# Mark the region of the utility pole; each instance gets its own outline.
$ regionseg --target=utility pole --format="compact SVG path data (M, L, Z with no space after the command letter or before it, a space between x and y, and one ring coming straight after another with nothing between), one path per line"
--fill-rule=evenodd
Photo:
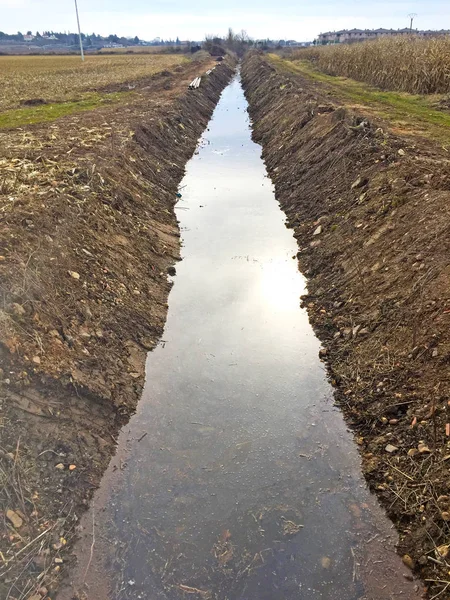
M77 0L74 0L75 2L76 15L77 19L79 38L81 57L81 58L83 62L85 58L84 55L83 43L82 41L80 24L78 8Z
M410 31L412 34L413 26L413 22L415 17L417 17L417 14L415 13L411 13L408 15L410 18Z

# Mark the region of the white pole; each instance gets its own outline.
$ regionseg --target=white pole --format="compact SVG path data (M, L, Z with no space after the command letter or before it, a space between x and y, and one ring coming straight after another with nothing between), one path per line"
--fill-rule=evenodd
M81 58L83 62L84 60L84 52L81 34L80 22L79 18L79 14L78 9L77 0L75 0L75 5L77 20L79 36L80 49L81 53Z

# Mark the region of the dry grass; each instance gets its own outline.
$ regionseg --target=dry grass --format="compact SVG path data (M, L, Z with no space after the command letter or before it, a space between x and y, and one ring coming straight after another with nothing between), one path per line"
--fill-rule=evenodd
M78 56L0 56L0 85L2 92L0 99L0 111L16 108L24 101L32 99L39 99L58 102L75 99L85 92L100 89L111 84L118 84L146 77L166 69L170 69L186 61L186 57L179 55L137 54L135 55L87 56L84 65Z
M303 59L311 62L324 73L347 77L372 84L387 90L402 91L414 94L443 94L450 93L450 35L427 39L415 36L404 37L384 38L359 44L327 46L299 50L291 54L291 60Z

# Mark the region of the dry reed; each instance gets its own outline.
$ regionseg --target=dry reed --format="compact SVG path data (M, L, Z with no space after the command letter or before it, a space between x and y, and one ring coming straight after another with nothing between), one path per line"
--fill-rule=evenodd
M403 91L415 94L445 94L450 92L450 36L438 36L430 39L412 35L401 37L386 38L355 44L346 44L308 48L295 51L290 55L291 60L308 60L326 74L347 77L366 82L387 90Z

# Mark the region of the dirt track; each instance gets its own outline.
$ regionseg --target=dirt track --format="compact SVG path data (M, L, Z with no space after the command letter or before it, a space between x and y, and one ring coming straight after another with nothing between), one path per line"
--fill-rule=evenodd
M450 485L448 479L449 439L445 432L449 417L450 350L449 317L450 162L446 150L418 137L399 138L390 132L386 123L371 122L362 112L356 113L330 98L325 88L301 76L277 70L266 57L256 54L244 60L243 79L254 124L254 138L263 145L263 156L276 189L276 194L299 243L299 265L309 282L309 295L303 299L324 349L323 353L338 400L355 432L361 452L365 476L399 530L401 540L399 551L406 563L425 579L440 580L428 583L430 593L449 599L447 552L450 534Z
M187 91L188 82L216 64L212 60L183 66L136 83L132 102L75 116L48 125L1 132L4 151L0 159L2 178L0 189L2 232L0 247L2 299L0 331L2 434L0 457L2 464L2 511L13 510L22 522L19 526L5 516L2 520L2 554L0 596L31 595L41 586L51 591L56 585L80 512L96 487L114 449L116 434L136 406L144 381L145 354L157 344L163 332L171 283L167 277L179 255L179 233L174 211L178 183L234 66L227 59L204 80L199 90Z

